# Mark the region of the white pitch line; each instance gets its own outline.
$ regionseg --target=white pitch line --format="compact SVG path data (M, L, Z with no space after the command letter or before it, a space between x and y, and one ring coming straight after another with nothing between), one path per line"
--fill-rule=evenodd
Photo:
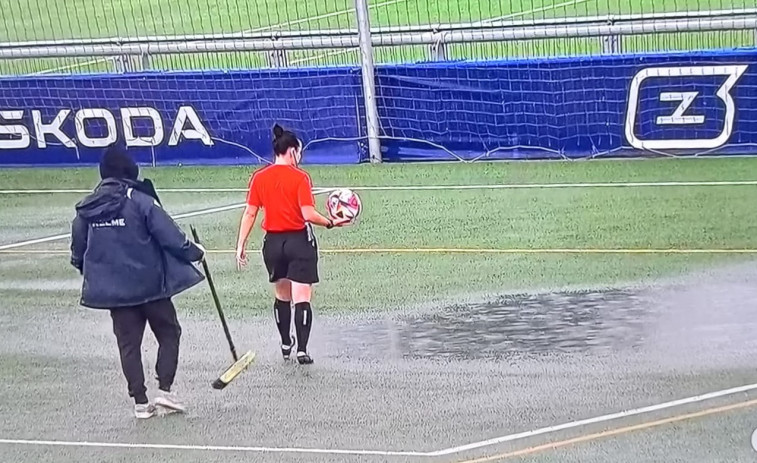
M32 74L33 75L45 75L47 74L85 66L102 62L114 61L116 59L112 57L102 58L98 59L74 64L55 68L48 69Z
M177 450L221 451L238 452L323 454L334 455L393 456L436 457L456 454L485 447L565 430L658 411L750 391L757 389L757 384L750 384L671 401L659 404L562 424L504 436L431 452L409 451L329 449L249 446L231 446L164 444L114 443L78 441L62 441L15 439L0 439L0 444L13 445L115 448L134 449Z
M0 245L0 251L5 250L13 249L26 246L47 242L70 238L70 233L62 234L20 242L3 245ZM219 207L184 213L173 216L174 219L180 219L217 213L244 207L245 203L235 204Z
M172 218L176 219L181 219L217 213L244 207L247 203L239 203L225 206L178 214ZM0 251L8 250L31 245L36 244L70 238L70 233L62 234L15 243L0 245ZM315 188L312 193L316 195L321 194L329 190L321 188Z
M757 383L743 386L731 388L650 406L614 413L592 418L564 423L559 425L546 427L530 431L507 435L465 445L445 449L429 453L428 456L441 456L454 454L527 438L568 429L575 428L648 413L700 402L707 400L750 391L757 389Z
M0 251L12 249L20 247L43 243L65 239L70 237L70 233L68 234L63 234L50 236L21 242L8 244L4 245L0 245Z
M91 193L92 190L80 189L27 189L19 189L15 190L12 189L8 190L0 190L0 194L59 194L72 193L82 194Z
M535 13L542 12L562 7L571 6L589 1L590 0L571 0L559 4L555 4L542 7L525 11L515 13L511 13L500 17L492 18L480 21L473 25L479 26L488 24L507 19L510 19Z
M427 452L395 451L366 450L321 449L313 448L294 448L231 446L199 445L165 444L140 444L96 442L58 441L11 439L0 439L0 444L19 445L50 446L79 447L119 448L134 449L177 450L212 451L243 452L276 453L324 454L335 455L389 456L428 456Z
M313 56L303 58L294 60L291 61L291 64L301 64L307 62L315 61L319 59L345 54L358 51L357 49L353 49L349 48L351 49L346 49L333 51Z
M565 6L571 6L576 4L585 2L590 0L572 0L559 4L555 4L530 10L513 13L503 16L480 21L473 24L477 26L480 26L506 19L510 19L518 17L554 9ZM339 50L325 53L292 61L292 64L300 64L306 62L314 61L323 58L344 54L355 51L354 49L348 49L344 50ZM370 5L369 8L380 6L397 2L388 2L383 4Z
M435 190L520 189L582 188L641 187L674 187L697 186L744 186L757 185L757 179L747 181L697 181L665 182L612 182L590 183L555 183L533 184L489 184L467 185L409 185L387 186L357 186L321 187L313 190L315 195L341 188L348 188L353 190L376 191L408 190L412 191ZM159 193L219 193L224 192L228 193L247 192L247 188L164 188L159 190ZM66 189L12 189L4 190L0 189L0 194L53 194L76 193L88 193L92 190Z
M366 186L342 187L354 190L363 190L367 191L372 190L382 191L403 190L415 190L419 191L428 190L464 190L487 189L540 189L563 188L597 188L620 187L670 187L693 186L727 186L750 185L757 185L757 181L718 181L714 182L620 182L598 183L564 183L542 184L500 184L478 185L435 185L431 186L427 185L409 186ZM330 188L323 188L329 191Z
M10 189L8 190L0 190L0 194L60 194L71 193L84 194L91 193L93 190L83 189ZM248 188L165 188L158 191L160 193L194 193L241 192L247 192ZM327 190L323 188L314 188L313 190L314 194L319 194Z
M332 12L319 15L286 22L242 31L242 34L261 32L278 28L295 25L328 18L336 16L346 15L354 11L354 8ZM407 1L405 0L391 0L380 3L373 4L368 6L369 9L372 9L388 5Z

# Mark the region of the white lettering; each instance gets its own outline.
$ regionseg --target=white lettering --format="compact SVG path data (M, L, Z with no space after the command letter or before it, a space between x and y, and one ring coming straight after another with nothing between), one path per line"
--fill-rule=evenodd
M176 146L180 141L182 136L186 139L192 139L201 140L207 146L213 146L213 142L209 134L194 109L190 106L182 106L179 109L169 140L169 146ZM185 129L184 126L188 120L193 129Z
M74 141L62 132L62 124L71 112L69 109L64 109L59 112L52 122L45 124L42 121L41 111L37 110L33 110L32 113L36 139L39 148L47 148L46 134L56 137L62 144L68 148L75 148L75 144Z
M24 149L29 147L31 138L29 131L24 125L8 125L0 124L0 136L4 135L8 136L19 137L15 139L0 139L0 149ZM6 121L21 121L23 117L23 110L9 110L7 111L0 111L0 118Z
M107 221L97 222L93 222L92 225L93 228L114 227L124 227L126 226L124 218L117 218Z
M75 148L77 144L91 148L102 148L114 144L120 135L114 114L109 110L102 108L83 108L76 111L74 118L75 136L70 136L64 132L64 124L72 112L72 109L61 109L50 122L44 123L41 110L35 109L31 110L31 126L24 122L25 110L0 110L0 149L24 149L30 147L32 129L37 142L37 146L40 150L59 143L66 148ZM165 143L165 125L160 112L152 107L129 107L120 109L122 134L127 147L154 147ZM207 129L192 106L182 106L178 110L172 127L168 145L177 146L184 140L199 140L207 146L213 146L213 141ZM152 120L152 134L137 136L134 129L134 120L139 118ZM104 133L94 136L87 131L87 122L94 120L104 121Z
M683 116L684 112L689 108L695 99L699 92L662 92L660 95L660 101L666 102L677 101L681 102L672 115L668 116L659 116L657 119L657 125L676 125L703 124L705 121L705 116L701 115L691 115Z
M164 132L162 119L159 112L156 109L147 107L140 107L136 108L122 108L121 112L125 142L127 146L136 147L146 147L157 146L164 140ZM151 118L154 129L154 134L150 137L135 137L132 122L133 118Z
M684 149L711 149L719 147L726 143L732 134L736 107L730 91L747 69L749 65L729 65L713 66L704 66L666 67L641 69L632 80L629 92L629 100L625 123L625 135L628 142L635 148L645 150ZM716 137L708 139L673 139L641 140L634 132L639 103L639 95L642 82L652 77L663 77L667 78L676 77L685 78L721 75L729 76L717 91L716 96L725 104L725 113L722 132ZM657 118L657 124L675 124L704 123L704 116L682 116L697 95L690 96L692 92L683 93L669 92L662 92L660 98L664 101L683 101L672 116Z
M98 108L82 109L78 111L75 116L77 138L83 146L93 148L100 148L109 146L117 140L116 125L115 119L112 113L106 109ZM92 119L101 119L105 121L107 126L107 131L105 136L101 138L94 138L87 135L85 122Z

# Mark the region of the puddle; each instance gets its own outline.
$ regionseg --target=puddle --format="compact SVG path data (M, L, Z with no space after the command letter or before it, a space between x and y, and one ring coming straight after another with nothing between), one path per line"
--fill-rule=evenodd
M562 293L512 295L491 303L455 307L435 314L399 318L395 323L395 352L405 357L418 358L479 359L508 357L514 354L530 354L571 353L631 349L640 346L644 339L644 321L649 314L642 299L636 293L625 290L609 290Z

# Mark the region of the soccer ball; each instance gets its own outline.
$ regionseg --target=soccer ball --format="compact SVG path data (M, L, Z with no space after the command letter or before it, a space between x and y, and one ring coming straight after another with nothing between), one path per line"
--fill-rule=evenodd
M333 191L328 197L326 207L329 215L332 220L347 218L352 222L357 218L361 211L362 205L360 198L356 193L348 189L340 189Z

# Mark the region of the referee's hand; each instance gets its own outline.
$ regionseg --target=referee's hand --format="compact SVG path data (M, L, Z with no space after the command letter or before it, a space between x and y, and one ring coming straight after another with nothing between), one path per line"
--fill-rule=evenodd
M241 248L237 248L236 252L236 256L237 268L239 271L247 265L247 257L245 249L242 246Z
M344 218L330 219L331 221L332 227L341 227L349 223L350 223L351 219L343 217Z

